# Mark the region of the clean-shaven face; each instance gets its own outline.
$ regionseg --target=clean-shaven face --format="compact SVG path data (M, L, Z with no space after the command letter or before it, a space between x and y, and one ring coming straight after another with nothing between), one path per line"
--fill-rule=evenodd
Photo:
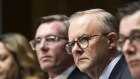
M46 44L43 43L46 41L54 41L52 40L45 40L49 37L47 36L54 35L64 37L64 35L62 33L62 28L64 28L63 23L59 21L52 21L54 22L46 23L41 24L37 30L35 38L40 41L40 44L37 48L36 46L36 51L39 62L42 69L43 70L47 72L47 71L51 71L55 70L54 71L60 68L62 68L66 65L63 64L67 64L71 62L69 61L72 61L72 57L71 56L67 54L66 50L64 49L65 43L66 45L67 40L63 39L59 39L59 40L50 45Z
M88 15L84 16L83 14L83 16L76 18L70 22L69 33L68 31L69 38L69 42L77 41L77 40L82 37L80 36L86 35L88 37L95 35L97 35L97 36L90 38L89 42L88 47L84 49L80 48L80 47L76 42L72 50L73 55L74 59L75 62L78 68L83 72L88 72L103 69L98 67L104 67L101 65L105 65L105 63L108 59L109 58L107 53L108 45L106 41L102 38L101 34L102 34L99 30L99 24L100 24L96 17L91 15ZM95 18L90 18L93 17Z
M123 46L123 54L124 54L130 70L132 75L133 75L134 78L140 78L140 16L140 11L137 12L132 15L128 16L127 16L122 19L120 23L120 35L122 35L126 37L127 37L135 30L139 30L139 33L137 34L138 38L137 41L139 41L139 42L134 42L134 45L131 41L130 43L130 40L126 40ZM131 35L134 36L134 34Z

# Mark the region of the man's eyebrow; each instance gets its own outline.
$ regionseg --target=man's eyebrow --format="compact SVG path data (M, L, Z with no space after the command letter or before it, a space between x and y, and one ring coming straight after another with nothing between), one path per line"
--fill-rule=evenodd
M44 37L54 36L58 36L60 35L49 34L51 35L47 35Z
M38 36L36 37L35 38L35 39L39 39L42 38Z
M50 36L57 36L59 35L49 34L51 35L46 35L41 37L41 36L34 37L36 38L34 39L46 38Z

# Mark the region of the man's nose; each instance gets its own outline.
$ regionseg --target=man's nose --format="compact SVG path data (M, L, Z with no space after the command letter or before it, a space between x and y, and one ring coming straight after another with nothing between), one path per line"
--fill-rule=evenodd
M72 47L72 52L73 54L78 53L82 53L82 49L81 49L79 44L76 42L74 45L73 49Z
M39 48L43 48L47 45L45 45L45 40L42 40L40 43Z
M38 45L38 50L42 51L42 53L46 53L49 49L48 45L45 43L46 42L42 40L39 46Z
M47 51L49 48L49 47L48 43L44 40L43 40L40 42L39 49L43 51Z
M133 44L132 44L130 40L126 40L122 48L124 54L135 54L136 52L136 46Z

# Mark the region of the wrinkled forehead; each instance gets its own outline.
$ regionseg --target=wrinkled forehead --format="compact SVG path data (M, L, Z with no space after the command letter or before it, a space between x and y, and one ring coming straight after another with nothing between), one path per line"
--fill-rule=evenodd
M90 15L84 15L86 16L81 16L80 18L80 16L76 18L74 18L74 19L70 21L69 31L68 32L69 38L70 40L74 38L77 38L84 34L91 35L96 34L100 32L99 29L100 25L99 27L100 24L99 21L96 16Z

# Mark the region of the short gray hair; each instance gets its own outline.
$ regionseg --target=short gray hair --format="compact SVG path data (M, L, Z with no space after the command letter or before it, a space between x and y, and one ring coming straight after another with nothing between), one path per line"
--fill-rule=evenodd
M93 14L97 15L97 20L98 18L101 23L101 31L104 32L117 32L117 28L116 21L113 15L106 11L102 9L89 9L91 10L80 11L73 14L70 18L69 22L70 22L76 18L77 18L83 15L89 14L93 15Z

